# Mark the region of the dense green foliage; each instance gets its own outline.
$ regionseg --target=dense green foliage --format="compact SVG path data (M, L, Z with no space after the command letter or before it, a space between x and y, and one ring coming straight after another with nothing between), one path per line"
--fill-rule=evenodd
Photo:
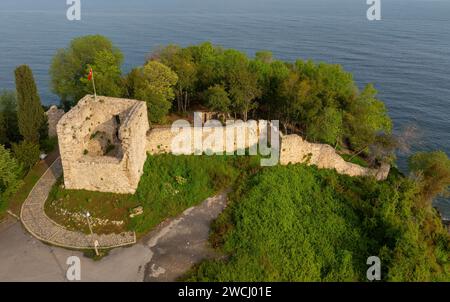
M116 53L113 53L109 50L102 49L95 53L93 63L91 66L87 65L85 74L88 75L91 67L93 71L93 77L91 81L87 77L81 78L81 82L85 84L85 92L93 94L93 85L92 81L94 82L96 90L95 92L99 95L104 95L114 97L121 97L124 93L124 86L120 67L122 63L123 58L120 52Z
M215 111L230 112L246 121L250 114L253 118L279 119L286 132L296 132L301 134L307 139L345 147L367 154L373 145L377 144L379 135L390 135L392 126L383 103L376 99L377 92L372 85L368 85L360 92L351 74L344 71L340 65L336 65L298 60L292 64L274 59L269 51L258 52L253 59L241 52L231 49L226 49L207 43L183 48L172 44L153 53L150 60L157 60L170 67L177 73L180 79L177 88L178 111L186 111L191 103L197 102Z
M92 83L87 83L86 78L91 66L94 70L94 79L99 88L98 92L102 94L114 96L119 95L121 91L119 84L120 67L123 60L123 56L120 50L113 46L112 42L105 37L98 35L90 35L73 39L67 49L58 50L52 61L50 72L53 92L59 96L63 105L66 110L73 106L83 97L88 93L93 94Z
M17 108L18 124L20 133L26 141L38 143L44 128L46 127L46 121L32 72L30 68L26 65L23 65L16 68L15 75L18 110Z
M0 92L0 144L1 144L7 147L11 147L11 144L17 142L21 139L18 126L17 111L17 107L16 98L14 92L5 90Z
M145 101L147 102L148 116L150 122L162 122L172 106L172 101L175 96L173 89L173 87L177 82L178 78L175 72L165 65L155 61L151 61L142 67L132 70L128 76L126 81L128 89L128 95L129 97Z
M275 59L269 51L259 51L252 59L244 53L233 49L225 49L207 42L186 47L171 45L159 48L151 54L147 62L142 66L134 68L128 75L122 75L120 69L123 59L121 52L106 38L101 36L85 36L73 40L67 49L59 50L52 62L51 73L54 92L59 95L66 108L73 105L87 93L92 93L92 87L85 77L93 66L98 95L123 96L146 101L148 106L149 120L156 123L164 122L165 116L172 110L184 113L200 105L214 111L231 114L237 119L259 118L280 120L284 131L301 134L306 139L325 143L353 150L365 157L369 155L376 161L391 161L393 152L381 143L383 138L390 137L392 125L384 104L376 98L377 92L373 86L369 84L360 91L355 83L351 74L338 65L298 60L294 62L286 62Z
M430 203L436 195L448 196L450 183L450 160L445 152L441 151L437 151L433 152L419 152L410 157L409 162L409 166L413 176L417 178L419 182L424 201Z
M215 111L225 113L229 113L230 111L231 101L227 92L223 86L219 85L215 85L207 89L206 93L207 105L212 111Z
M39 159L40 153L39 145L35 143L27 141L23 141L14 145L13 143L12 149L14 156L22 165L25 171L28 172L34 165Z
M419 191L414 182L392 173L386 182L378 182L369 178L354 178L338 175L334 171L318 169L301 165L290 165L265 169L239 186L234 195L230 206L213 225L212 243L228 255L227 259L205 261L187 276L187 280L208 281L343 281L366 280L366 259L370 256L379 256L382 263L382 280L403 281L436 280L450 280L449 237L432 207L418 207Z
M11 155L9 151L4 148L4 146L0 145L0 215L6 209L9 198L17 191L21 184L20 178L21 172L21 168L19 164Z

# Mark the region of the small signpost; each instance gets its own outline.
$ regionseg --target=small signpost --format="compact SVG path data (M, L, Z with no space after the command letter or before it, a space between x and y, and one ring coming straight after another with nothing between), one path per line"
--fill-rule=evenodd
M88 225L92 238L94 238L94 234L91 226L90 219L90 214L87 210L86 214L86 218L87 218ZM97 256L99 256L98 248L99 244L98 240L95 240L94 243L94 249Z

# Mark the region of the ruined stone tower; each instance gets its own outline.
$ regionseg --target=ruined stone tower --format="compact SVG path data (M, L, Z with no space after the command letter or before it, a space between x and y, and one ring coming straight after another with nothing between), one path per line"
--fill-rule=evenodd
M138 185L146 158L146 134L149 129L146 104L141 101L108 97L87 95L73 108L60 119L57 126L57 133L64 174L64 184L67 189L82 189L94 191L122 193L134 193Z

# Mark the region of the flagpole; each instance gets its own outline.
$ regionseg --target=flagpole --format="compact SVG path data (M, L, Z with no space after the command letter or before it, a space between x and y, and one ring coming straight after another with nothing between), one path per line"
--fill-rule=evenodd
M92 80L94 92L94 99L96 102L96 92L95 83L94 74L92 69L91 67L92 75Z

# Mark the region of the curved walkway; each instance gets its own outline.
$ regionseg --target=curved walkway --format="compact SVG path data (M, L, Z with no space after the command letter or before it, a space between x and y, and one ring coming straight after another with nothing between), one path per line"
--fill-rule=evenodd
M69 230L53 221L45 214L44 207L45 202L52 187L56 181L62 174L62 168L61 159L58 157L55 161L43 175L35 185L22 206L20 217L25 228L34 236L40 240L53 245L69 248L78 249L89 249L94 247L94 242L98 240L98 248L103 249L128 245L136 243L136 237L134 232L127 232L119 234L112 234L102 235L94 234L90 235L79 232Z

